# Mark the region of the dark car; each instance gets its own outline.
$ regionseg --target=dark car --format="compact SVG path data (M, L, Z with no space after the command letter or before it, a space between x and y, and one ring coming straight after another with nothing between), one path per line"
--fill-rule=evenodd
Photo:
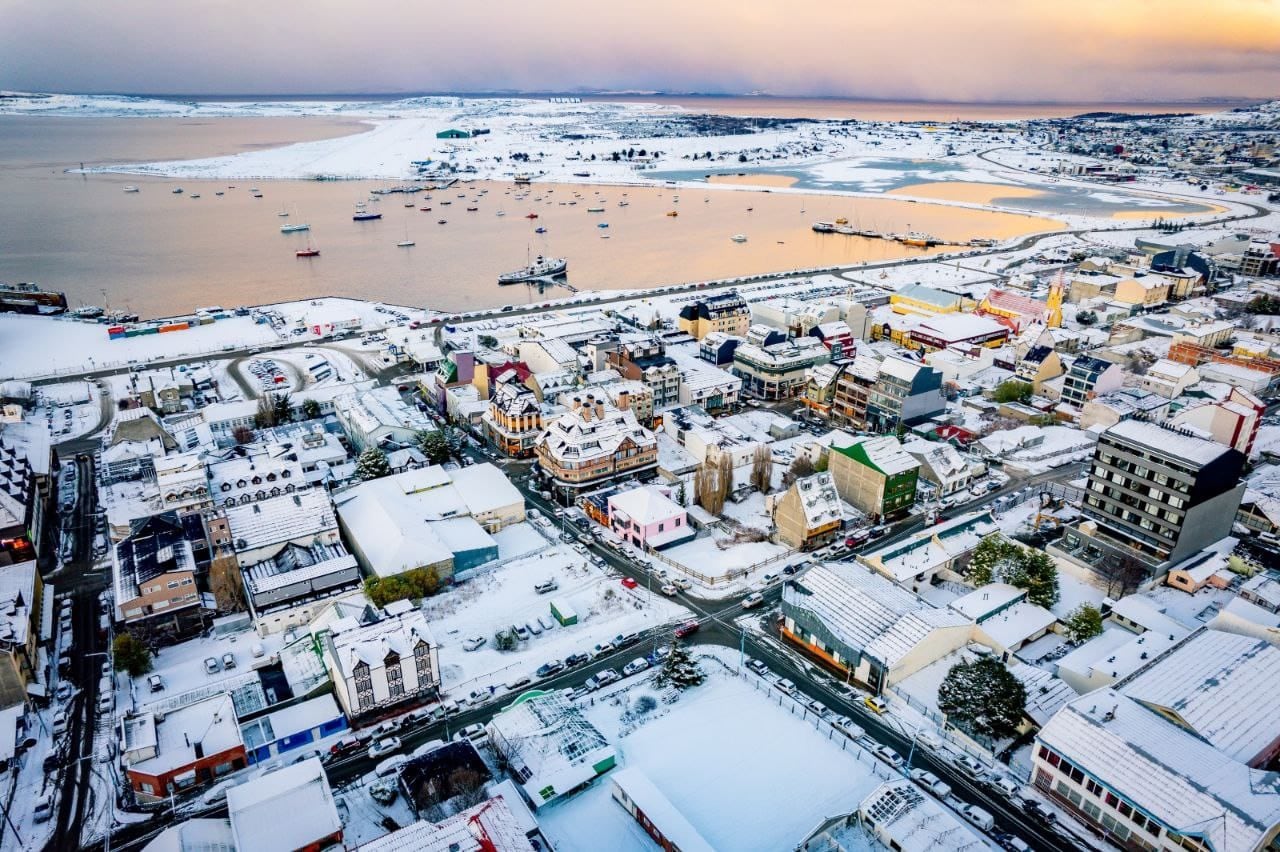
M536 671L537 677L544 678L561 671L564 667L563 663L557 661L554 661L541 665Z
M586 662L590 659L589 655L584 653L579 653L567 656L564 661L564 665L566 668L580 665Z
M681 625L675 629L674 634L676 638L686 638L699 630L700 624L696 621L690 621Z

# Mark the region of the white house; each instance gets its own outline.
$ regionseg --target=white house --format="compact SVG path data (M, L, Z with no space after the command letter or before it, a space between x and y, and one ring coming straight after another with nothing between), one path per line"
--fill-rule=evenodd
M440 687L438 650L423 614L403 600L387 606L385 617L371 624L362 624L353 618L342 618L333 622L321 638L324 663L331 677L338 701L349 718L364 716L381 709L421 702Z

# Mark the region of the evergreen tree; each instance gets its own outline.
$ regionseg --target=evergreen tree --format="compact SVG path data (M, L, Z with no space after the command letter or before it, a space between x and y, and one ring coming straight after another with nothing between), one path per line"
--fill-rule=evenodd
M1017 561L1020 550L1016 544L997 533L984 537L973 552L966 570L966 576L976 586L982 586L1003 578Z
M319 402L312 399L308 399L303 402L301 409L304 419L318 419L321 415L321 408Z
M126 631L116 635L112 645L113 661L114 670L127 672L131 677L137 677L152 671L151 653L146 644Z
M996 739L1003 739L1014 735L1022 719L1026 703L1026 692L1024 686L1000 661L989 657L970 662L960 662L949 670L938 691L938 707L947 717L948 722L971 734Z
M390 475L391 471L386 455L379 447L370 447L361 453L357 459L355 473L356 477L363 482Z
M272 404L274 420L277 425L287 423L292 421L294 416L290 396L286 393L282 394L276 394L272 396Z
M1097 608L1089 604L1082 604L1070 613L1064 623L1069 639L1074 643L1082 643L1102 633L1103 625L1101 613Z
M1019 555L1015 568L1005 575L1004 581L1028 591L1027 600L1031 603L1048 609L1056 604L1059 598L1059 590L1056 566L1051 557L1045 552L1018 547Z
M450 459L450 449L448 443L443 433L439 430L420 430L415 435L415 442L431 464L442 464Z
M681 690L701 684L705 677L698 665L692 658L686 646L682 644L675 644L672 648L655 678L655 684L659 686L665 686L669 685Z

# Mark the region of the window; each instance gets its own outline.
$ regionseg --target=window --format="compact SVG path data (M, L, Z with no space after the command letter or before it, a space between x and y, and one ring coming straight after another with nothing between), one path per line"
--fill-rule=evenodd
M1101 810L1097 804L1089 801L1085 801L1082 806L1084 811L1088 816L1096 821L1100 818Z
M148 794L153 794L155 790L154 786L150 783L146 782L139 783L139 791Z

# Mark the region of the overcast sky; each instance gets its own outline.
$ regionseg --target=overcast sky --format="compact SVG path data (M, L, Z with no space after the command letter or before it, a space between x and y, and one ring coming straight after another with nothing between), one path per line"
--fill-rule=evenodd
M301 0L0 0L0 88L34 91L115 91L145 93L275 93L524 90L646 90L738 93L759 90L774 94L970 101L1116 101L1227 97L1280 98L1280 0L841 0L819 3L790 0L589 0L452 0Z

